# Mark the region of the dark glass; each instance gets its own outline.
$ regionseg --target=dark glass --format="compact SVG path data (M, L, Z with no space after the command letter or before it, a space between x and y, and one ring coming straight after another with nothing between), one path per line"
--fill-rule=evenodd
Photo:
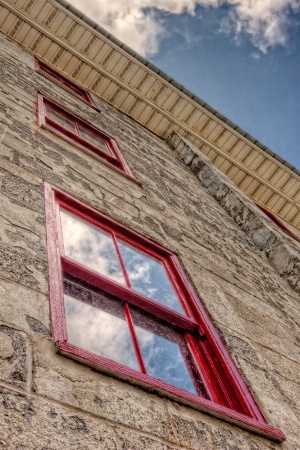
M95 292L69 281L65 281L65 292L64 301L67 331L68 335L68 342L92 353L114 361L136 370L140 370L122 305L119 301L105 294Z
M108 154L110 153L104 141L99 137L85 128L83 128L80 126L78 126L79 132L80 132L80 136L85 140L103 151L104 152Z
M50 119L60 125L64 128L74 133L75 134L77 134L76 128L74 122L66 118L65 116L54 109L52 109L49 105L45 104L46 110L46 117Z
M195 378L192 365L187 347L183 336L171 327L147 316L134 308L130 308L134 322L134 326L146 369L148 375L189 392L197 395L196 384L200 393L200 382L197 383Z
M65 254L74 260L120 283L125 284L125 280L123 274L117 254L110 234L104 231L71 213L61 208L60 212L62 228Z
M165 268L161 262L151 257L122 241L119 238L117 241L120 251L131 285L132 289L184 315L184 312L174 289L167 275Z

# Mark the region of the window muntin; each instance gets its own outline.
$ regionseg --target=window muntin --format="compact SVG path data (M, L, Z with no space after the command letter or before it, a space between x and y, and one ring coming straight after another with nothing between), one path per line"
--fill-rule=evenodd
M161 261L154 258L118 239L116 241L121 255L131 288L145 296L150 298L180 313L184 314L184 310L172 285L170 280L167 275L166 270Z
M139 366L134 347L125 315L124 309L120 302L106 296L104 297L96 293L83 288L71 282L65 281L65 287L64 304L68 337L68 341L73 344L90 352L117 362L127 366L135 370L139 370Z
M39 125L53 132L96 158L101 159L102 162L111 166L116 170L120 171L126 176L136 181L117 144L114 139L85 121L61 107L51 100L46 98L42 94L38 94L38 111Z
M69 89L86 101L93 105L93 102L90 95L83 89L78 86L71 81L66 78L61 74L57 72L40 61L36 60L36 67L38 71L44 74L48 77L50 77L63 86L67 87Z
M80 136L85 140L106 153L110 153L109 149L106 144L105 141L98 136L87 129L78 125L78 131Z
M46 121L49 121L50 125L53 122L58 125L59 125L64 129L69 131L76 135L77 132L75 122L69 119L64 115L60 113L49 105L50 104L46 104L45 107L45 111Z
M183 334L177 331L172 327L157 321L150 316L143 313L136 308L132 307L130 309L137 338L145 367L145 372L149 375L184 390L204 397L208 397L205 389L200 390L200 378L192 364L190 355Z
M110 297L102 304L99 300L103 295L95 301L96 295L79 287L77 282L77 290L73 285L73 295L65 292L64 301L68 342L90 352L118 363L196 395L208 396L199 372L195 371L184 335L185 325L178 330L172 325L165 322L162 317L153 317L127 302L114 299L114 309ZM162 261L146 251L135 247L113 230L107 230L105 226L89 222L60 206L59 212L65 256L109 279L113 282L125 284L127 288L140 294L160 304L163 308L167 307L182 315L186 315ZM81 296L73 297L76 290L81 293ZM87 297L91 297L89 304L87 302ZM114 346L110 341L115 338Z
M113 241L110 234L86 221L63 209L60 209L60 214L63 236L63 240L65 255L86 266L91 269L120 283L125 284L125 280Z
M131 368L197 395L199 388L192 365L190 356L183 335L175 331L174 328L162 323L157 323L154 319L135 308L124 304L117 299L81 286L73 281L65 280L64 285L64 304L68 337L69 342L90 352ZM201 395L207 396L203 388Z
M227 352L205 309L201 304L195 292L181 268L176 256L144 237L69 196L45 184L48 250L49 255L51 315L53 326L54 339L58 346L60 353L125 379L129 377L138 384L144 386L148 385L153 389L194 406L249 430L255 431L264 436L281 441L285 439L284 434L278 429L267 424ZM186 314L181 314L174 310L136 292L132 289L73 260L63 252L62 234L59 208L68 211L111 235L113 239L123 241L140 251L163 262L163 264ZM76 336L76 328L85 328L88 324L78 314L71 318L72 304L77 301L84 303L106 313L106 317L113 316L123 338L116 337L116 343L124 340L124 344L130 356L126 358L126 366L122 362L122 356L118 356L118 346L103 350L93 338L86 344L79 343L85 336L84 332ZM161 364L159 357L154 358L156 352L171 355L170 367ZM65 303L63 293L62 274L65 279ZM92 309L87 312L89 316L94 317ZM87 291L94 292L90 300ZM72 289L66 287L68 283L73 285ZM86 290L84 294L78 294L82 289Z
M65 254L76 261L120 283L125 284L132 289L146 297L148 297L184 315L184 311L164 267L160 261L135 248L113 235L65 210L60 207L60 212L63 235L63 239Z

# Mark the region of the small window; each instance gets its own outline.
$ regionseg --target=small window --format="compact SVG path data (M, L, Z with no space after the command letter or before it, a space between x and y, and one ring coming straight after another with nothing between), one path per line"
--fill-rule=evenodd
M199 299L184 272L177 257L169 251L119 223L46 184L45 188L50 279L50 300L54 339L58 346L60 353L85 363L99 370L149 388L174 399L211 413L276 440L283 440L285 435L281 431L267 424L231 359Z
M295 240L299 242L300 242L300 237L298 236L294 233L278 219L278 217L270 211L265 208L262 206L257 204L258 208L270 219L283 231Z
M94 104L91 97L89 93L79 87L71 81L66 78L61 74L57 72L40 61L36 59L36 70L41 73L54 80L63 86L67 88L80 97L89 103L93 105L95 105Z
M80 148L86 152L119 170L125 173L132 179L133 175L120 150L115 140L105 133L66 110L52 101L39 94L38 97L38 117L39 125L51 131Z

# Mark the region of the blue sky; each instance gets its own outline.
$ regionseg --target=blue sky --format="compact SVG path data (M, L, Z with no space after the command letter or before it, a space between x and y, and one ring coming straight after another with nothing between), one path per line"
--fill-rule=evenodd
M288 30L288 39L285 45L277 45L270 48L264 53L253 45L246 33L242 33L237 40L232 34L219 33L219 24L226 13L222 10L197 8L197 15L192 17L187 14L177 16L165 15L164 20L169 33L161 42L158 53L150 58L154 63L213 107L299 169L300 168L300 18L294 17Z
M156 65L202 99L300 170L300 0L131 0L127 2L120 0L73 0L72 4L124 42L152 61Z

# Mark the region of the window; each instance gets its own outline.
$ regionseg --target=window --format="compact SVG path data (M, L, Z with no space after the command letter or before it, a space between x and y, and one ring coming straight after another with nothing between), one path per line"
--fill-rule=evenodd
M115 140L111 137L80 118L61 107L51 100L45 98L42 94L38 94L38 119L39 125L57 134L66 140L105 163L126 174L133 179L133 175L129 167L121 153Z
M94 104L91 97L88 92L79 87L71 81L66 78L61 74L57 72L40 61L36 59L36 70L41 73L54 80L71 91L84 100L93 105L95 105Z
M223 418L276 440L283 440L285 435L281 431L267 424L226 350L222 342L175 255L139 234L45 183L47 235L49 256L51 313L54 338L61 353L110 374L136 383L182 402Z
M263 211L266 216L270 218L273 222L287 234L297 241L300 242L300 237L299 237L294 233L279 220L277 216L262 206L257 204L258 208L262 211Z

